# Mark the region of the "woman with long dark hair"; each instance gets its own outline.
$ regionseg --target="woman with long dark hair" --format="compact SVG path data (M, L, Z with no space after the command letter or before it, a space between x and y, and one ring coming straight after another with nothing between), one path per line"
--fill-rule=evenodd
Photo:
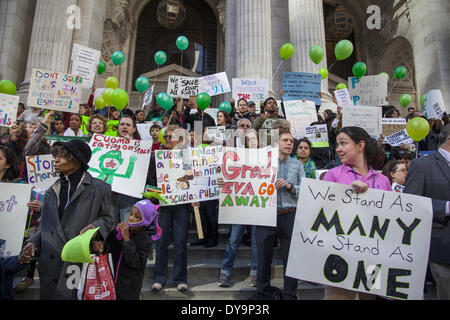
M20 171L19 161L14 151L9 148L4 146L0 146L0 182L8 182L13 183L21 181L19 177Z

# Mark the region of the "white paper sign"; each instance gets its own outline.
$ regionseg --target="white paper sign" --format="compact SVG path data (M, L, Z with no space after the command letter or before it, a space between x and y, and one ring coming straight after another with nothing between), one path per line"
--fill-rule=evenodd
M311 142L313 147L316 148L325 147L329 147L328 132L327 126L328 125L324 124L322 125L318 125L305 127L305 137Z
M141 140L150 141L153 143L153 139L150 134L150 129L152 125L152 123L137 123L136 126L139 133L141 137Z
M82 46L78 44L74 44L73 48L72 57L72 74L78 75L83 78L82 88L87 89L92 89L98 69L98 65L100 61L101 53L100 51L90 48Z
M4 94L0 94L0 126L11 127L16 121L19 101L19 97L17 96L10 95Z
M199 93L199 78L190 77L174 76L169 76L167 93L174 98L179 97L185 99L187 99L192 96L197 96Z
M348 106L353 105L353 102L350 96L349 92L347 88L343 89L334 91L338 107L339 106Z
M225 71L221 73L219 73L203 77L199 79L199 83L200 91L208 93L211 97L219 95L226 93L231 92L231 88Z
M286 118L291 124L291 131L295 138L300 138L304 137L305 131L305 127L309 127L312 123L318 121L317 113L315 103L312 101L292 100L294 101L284 101L284 107L286 114Z
M154 88L155 85L152 85L146 92L144 96L142 108L143 111L145 107L151 104L152 100L153 100L153 96Z
M59 177L55 171L54 166L54 157L50 154L48 155L35 155L26 157L26 161L28 177L28 183L40 189L46 190L54 184Z
M378 139L382 131L382 126L381 122L382 116L382 108L378 107L358 106L359 107L348 106L343 108L342 115L343 127L351 126L355 126L360 127L366 130L372 138Z
M261 101L265 101L269 96L269 83L268 79L260 79L236 78L232 80L232 96L236 103L239 99L243 98L248 101L253 101L258 104Z
M351 77L348 79L350 96L353 98L353 105L364 106L378 106L387 105L388 103L386 99L387 95L387 83L385 75L378 75L374 76L367 76L359 78Z
M427 93L425 103L425 116L429 119L433 118L436 119L442 119L444 111L446 110L444 101L441 90L431 90L431 91Z
M418 300L422 299L429 252L433 213L431 199L388 191L370 189L365 193L356 195L350 186L305 178L302 180L295 221L293 229L286 274L290 277L336 287L398 299Z
M18 255L20 252L22 247L28 212L27 204L30 200L32 185L24 184L12 184L0 183L0 258L5 258Z
M206 132L209 138L213 140L211 141L217 141L215 140L221 141L225 140L226 134L226 127L224 126L218 126L214 127L207 127L207 131Z
M404 129L396 133L390 135L385 138L383 142L384 144L388 144L394 147L399 146L402 144L409 144L414 143L413 139L409 136L406 129Z

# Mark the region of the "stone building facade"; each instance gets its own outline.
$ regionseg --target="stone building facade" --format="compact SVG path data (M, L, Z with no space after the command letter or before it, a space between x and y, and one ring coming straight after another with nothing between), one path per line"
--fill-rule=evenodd
M186 17L177 28L170 29L157 22L161 15L161 0L0 0L0 78L15 81L21 100L25 102L32 68L42 68L63 72L69 72L72 47L76 43L103 51L101 59L107 63L107 71L96 79L96 87L102 88L106 77L114 75L120 79L120 87L131 93L131 107L139 106L142 96L134 88L135 79L141 75L152 75L157 91L163 90L169 74L203 75L226 71L229 79L240 77L266 78L270 80L272 94L279 98L283 72L318 72L321 68L333 65L328 79L323 81L322 90L323 103L331 106L332 92L338 82L346 82L354 62L365 61L370 75L386 72L391 76L389 87L393 104L399 107L398 97L405 92L413 95L413 105L418 107L419 96L432 89L441 89L448 108L450 96L450 2L446 0L180 0L168 0L184 9ZM346 61L334 63L334 45L343 38L352 40L355 47L354 54ZM283 63L276 76L272 78L281 61L279 53L280 46L288 41L295 46L296 52L293 58ZM319 66L312 63L308 56L309 47L319 45L327 49L327 56ZM176 37L187 34L192 46L183 54L183 63L175 45ZM152 60L154 53L159 50L167 51L169 57L167 65L159 70ZM394 85L392 74L397 65L404 65L408 70L408 77ZM111 54L118 49L126 54L126 61L119 67L112 65ZM343 10L346 21L343 27L336 27L335 15ZM379 28L369 29L368 22L376 25L377 7L380 19ZM217 103L230 98L230 94L218 97Z

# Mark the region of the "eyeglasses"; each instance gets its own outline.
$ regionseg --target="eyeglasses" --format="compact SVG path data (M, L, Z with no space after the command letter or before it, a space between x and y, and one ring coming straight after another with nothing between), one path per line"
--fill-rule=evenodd
M172 140L173 136L171 135L165 135L162 137L166 140Z
M406 174L407 170L404 168L396 171L395 170L395 174L397 172L405 172Z
M250 125L248 125L242 124L244 125L239 125L239 128L250 128Z

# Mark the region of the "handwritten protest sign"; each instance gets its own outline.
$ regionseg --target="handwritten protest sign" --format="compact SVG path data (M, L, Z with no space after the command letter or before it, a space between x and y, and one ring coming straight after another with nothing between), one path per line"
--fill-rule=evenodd
M142 109L143 111L146 106L150 105L153 99L153 94L155 85L152 85L145 93L143 100Z
M28 177L28 183L40 189L47 189L53 185L59 177L55 171L54 166L54 160L52 154L48 155L35 155L26 157L26 161Z
M299 100L303 99L311 101L314 101L315 105L321 105L321 99L320 95L322 80L320 74L305 73L299 72L283 72L283 91L284 89L283 98L284 101Z
M162 193L164 197L174 203L174 205L212 200L217 200L219 197L219 188L216 181L220 177L223 146L214 146L216 147L196 148L192 148L180 150L161 150L155 151L155 155L158 187L162 188ZM160 205L166 205L164 202Z
M269 226L276 226L277 208L277 193L275 189L275 181L277 176L278 158L278 149L268 147L259 149L227 148L224 150L222 166L222 171L224 182L220 195L219 208L219 224L235 224Z
M425 116L429 119L433 118L436 119L442 119L443 115L443 114L446 110L444 101L441 90L431 90L431 91L427 93L425 103Z
M343 89L334 91L338 107L339 106L348 106L353 105L353 102L350 96L349 92L347 88Z
M79 110L81 86L83 81L80 76L44 70L33 69L31 76L31 81L28 96L27 106L71 113L78 113Z
M305 127L305 136L311 143L313 147L314 148L329 147L328 132L327 126L325 123L324 125L320 125L310 126Z
M406 129L404 129L400 131L392 134L386 137L385 138L383 142L384 144L388 144L394 147L399 146L402 144L409 144L414 143L413 139L409 136Z
M27 204L30 200L32 186L27 184L10 184L0 183L0 258L5 258L18 255L20 253L22 246L28 212Z
M269 96L269 84L268 79L258 79L236 78L232 80L232 94L233 98L236 102L236 104L239 99L243 98L249 101L253 101L257 103L266 100Z
M316 107L313 101L308 101L295 100L291 101L284 101L284 107L286 114L286 118L291 124L291 131L295 138L299 138L303 137L305 133L304 129L309 126L314 122L318 121Z
M226 93L231 92L231 88L225 71L221 73L219 73L203 77L199 79L199 83L200 91L208 93L211 97L219 95Z
M0 94L0 126L10 127L16 122L18 108L19 98L18 96L9 95L5 94Z
M90 141L90 145L92 152L92 157L89 163L89 171L92 176L106 182L112 186L112 191L138 198L142 197L141 193L144 191L150 159L152 145L152 141L134 140L135 139L127 140L127 139L95 134Z
M404 129L406 129L406 119L402 118L382 118L382 133L384 137L386 137L403 130Z
M174 76L169 76L167 93L173 97L179 97L185 99L187 99L192 96L197 96L199 92L199 78L190 77Z
M72 54L72 66L71 73L79 76L83 78L82 88L86 89L90 89L93 87L101 55L100 51L77 44L74 44Z
M366 130L372 138L378 139L382 131L381 118L382 120L382 108L378 107L358 106L357 108L349 106L344 106L342 115L343 127L350 126L357 126L362 128Z
M432 220L433 216L431 199L389 191L371 190L357 196L351 186L304 178L302 180L286 272L287 276L326 285L398 299L422 299L429 252Z
M388 96L387 91L387 83L385 75L378 75L374 76L366 76L359 78L355 77L351 77L348 79L349 85L349 92L353 99L353 104L360 106L380 106L388 104L386 97Z

